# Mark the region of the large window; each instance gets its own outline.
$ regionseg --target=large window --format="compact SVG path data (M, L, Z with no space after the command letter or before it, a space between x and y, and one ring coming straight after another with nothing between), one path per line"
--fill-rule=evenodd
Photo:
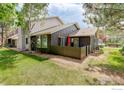
M42 36L37 36L37 48L47 48L47 35L40 35Z
M41 37L39 35L37 38L37 48L41 48Z
M41 48L47 48L48 47L47 44L47 35L42 35L41 38Z
M74 38L71 38L71 46L74 47Z
M74 38L74 47L79 47L79 38Z
M58 39L58 45L63 47L67 45L67 38L63 37L59 38Z

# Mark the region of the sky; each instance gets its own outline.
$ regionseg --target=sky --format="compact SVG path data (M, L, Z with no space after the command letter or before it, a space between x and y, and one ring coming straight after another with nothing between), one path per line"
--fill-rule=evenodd
M87 24L83 22L84 16L82 15L84 11L82 7L82 4L67 3L65 4L51 3L53 4L49 4L48 10L49 16L58 16L65 22L63 23L68 23L77 22L80 26L81 28L85 28L89 26Z
M65 23L73 23L77 22L81 28L85 28L88 27L88 24L87 24L83 22L84 16L83 17L84 9L82 8L82 4L77 3L79 4L73 3L60 3L62 4L56 3L50 3L48 7L48 12L49 16L57 16L61 19L63 19L61 20ZM19 7L18 5L17 9L19 12L23 6L23 4L19 4Z

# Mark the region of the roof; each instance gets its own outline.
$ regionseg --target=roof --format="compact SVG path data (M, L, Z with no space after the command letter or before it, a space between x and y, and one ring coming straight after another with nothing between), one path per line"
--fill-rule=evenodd
M36 32L30 34L31 36L45 34L51 34L61 30L68 27L72 25L74 25L74 23L72 23L68 24L60 25L48 28L44 29L40 31Z
M57 16L52 16L50 17L45 18L47 19L56 18L57 19L63 24L65 23Z
M77 37L86 36L90 36L95 35L95 34L97 30L93 28L86 28L79 30L75 33L69 36L72 37Z
M64 24L64 22L57 16L51 16L47 17L41 18L41 20L40 19L34 20L32 18L32 22L37 21L39 21L46 19L44 20L56 18L57 19L62 23L60 24Z
M18 34L14 35L8 38L9 39L18 39L18 35L16 35Z

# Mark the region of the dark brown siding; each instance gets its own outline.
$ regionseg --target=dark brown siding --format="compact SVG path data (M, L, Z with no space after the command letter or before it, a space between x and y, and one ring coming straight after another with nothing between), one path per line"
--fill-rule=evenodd
M90 37L79 37L79 47L81 47L85 46L90 45Z
M51 35L47 35L47 38L48 42L47 40L48 46L48 52L51 46Z
M86 57L86 47L80 47L82 48L76 47L72 47L66 46L68 47L55 46L51 46L50 53L55 54L57 54L70 57L75 58L82 59Z

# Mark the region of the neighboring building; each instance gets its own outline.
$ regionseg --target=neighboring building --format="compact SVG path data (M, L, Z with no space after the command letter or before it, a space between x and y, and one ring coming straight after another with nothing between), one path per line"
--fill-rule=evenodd
M88 29L80 29L79 25L76 23L64 24L61 19L60 19L57 17L49 17L42 21L40 20L34 21L33 20L31 24L30 41L30 45L28 41L27 35L23 34L26 32L24 31L22 31L21 28L16 29L16 31L9 34L8 37L8 45L11 47L15 47L19 49L20 50L29 50L29 46L32 52L33 51L38 51L50 53L56 54L73 57L75 58L79 58L81 59L87 56L87 55L95 50L97 46L96 30L94 29L86 28Z

